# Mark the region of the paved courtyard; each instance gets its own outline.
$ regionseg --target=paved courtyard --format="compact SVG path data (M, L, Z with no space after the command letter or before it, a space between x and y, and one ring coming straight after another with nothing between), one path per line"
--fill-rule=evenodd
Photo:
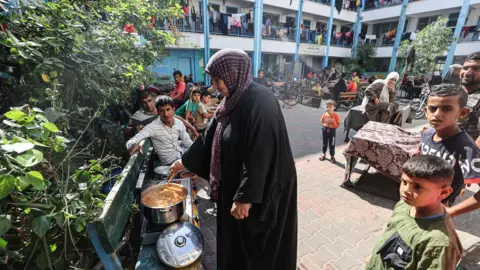
M370 253L374 243L382 232L382 227L388 219L395 204L394 200L379 197L360 191L340 188L344 174L343 165L345 161L341 153L345 145L343 141L343 130L339 129L337 133L341 138L337 139L337 165L326 161L322 162L318 160L321 150L321 140L319 119L324 110L298 105L292 109L283 111L288 127L291 146L295 156L298 180L298 215L299 220L298 237L298 269L306 270L323 269L363 269L365 259ZM213 205L207 200L202 199L199 208L202 217L201 225L206 241L205 259L215 270L215 211ZM469 215L465 215L455 219L455 224L463 245L465 249L480 241L480 229L477 225L480 221L479 211ZM423 120L409 124L405 128L411 130L420 130L427 122ZM201 189L199 196L207 198L205 191ZM340 112L342 119L346 112ZM467 196L471 196L473 191L469 191Z

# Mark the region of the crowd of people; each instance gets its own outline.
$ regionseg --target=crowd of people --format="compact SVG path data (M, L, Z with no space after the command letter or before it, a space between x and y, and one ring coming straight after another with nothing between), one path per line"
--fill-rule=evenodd
M139 97L141 109L132 116L130 124L131 136L126 145L131 155L140 150L140 141L149 137L162 165L170 165L174 172L187 170L210 182L211 197L217 204L217 260L220 269L295 269L297 244L297 211L296 172L285 123L280 106L267 86L271 83L260 69L257 79L252 78L250 57L242 50L224 49L213 55L204 71L212 78L212 87L224 97L215 111L209 109L211 94L207 89L187 85L180 71L174 71L176 85L172 94L155 97L151 92L143 91ZM461 68L453 66L444 83L436 85L429 96L425 110L430 127L423 131L418 149L403 166L399 192L401 199L397 204L385 230L368 258L367 269L379 269L383 267L398 269L453 269L460 259L463 251L451 218L480 209L480 192L457 204L453 204L467 184L480 184L480 167L475 163L480 157L480 51L467 57ZM325 160L328 149L331 163L335 163L335 137L342 118L334 111L339 93L349 91L354 92L359 88L360 78L355 71L348 75L341 73L333 66L331 70L307 73L307 79L313 90L322 95L322 84L337 79L332 92L334 98L326 101L326 110L321 119L323 143L321 161ZM397 92L395 88L399 79L398 72L392 72L384 79L370 78L361 107L370 121L388 123L400 108L395 100Z

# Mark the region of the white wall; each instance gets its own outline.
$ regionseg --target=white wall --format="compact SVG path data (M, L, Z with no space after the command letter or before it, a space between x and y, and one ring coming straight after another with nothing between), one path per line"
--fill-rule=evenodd
M480 51L480 42L478 41L476 42L467 42L457 43L455 52L455 56L466 56L470 54L475 52Z
M390 58L392 55L393 47L378 47L377 49L377 53L376 58Z

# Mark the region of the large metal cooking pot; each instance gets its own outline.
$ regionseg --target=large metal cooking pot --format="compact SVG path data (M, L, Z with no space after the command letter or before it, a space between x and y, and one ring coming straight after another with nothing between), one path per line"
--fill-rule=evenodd
M150 200L153 198L161 198L165 187L167 183L160 183L162 184L155 185L149 188L142 192L141 197L141 202L144 207L144 215L146 219L152 223L161 225L165 224L169 224L174 222L180 219L183 215L185 211L186 204L185 199L188 193L186 189L183 185L179 184L170 183L168 188L174 190L178 192L178 199L174 201L169 202L168 204L157 202Z

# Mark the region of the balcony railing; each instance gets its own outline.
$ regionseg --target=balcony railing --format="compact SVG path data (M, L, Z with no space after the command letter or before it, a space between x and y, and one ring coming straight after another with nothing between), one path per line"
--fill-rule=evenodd
M366 0L365 3L365 10L372 10L380 8L388 7L397 5L401 5L403 1L401 0ZM418 0L410 0L409 3L416 1L420 1Z
M356 10L356 6L355 4L356 0L352 0L347 3L346 0L342 8L346 10L354 11ZM330 6L330 0L308 0L310 1L322 4L329 6ZM348 3L348 7L347 5Z
M466 34L462 33L458 41L459 43L466 42L480 42L480 32L476 31L472 32Z
M262 31L262 38L266 40L273 40L289 42L295 42L296 30L295 28L291 28L276 26L267 27L263 24ZM210 23L210 34L215 35L220 35L250 38L254 38L254 33L252 28L248 27L242 28L231 26L230 29ZM184 32L203 33L203 27L202 23L193 21L187 18L183 19L178 19L173 21L173 24L178 31ZM301 30L300 39L300 43L305 43L322 45L326 45L326 37L318 32L305 29L307 30ZM344 47L351 47L352 43L352 39L344 38L345 37L339 38L332 36L331 42L331 46ZM172 26L173 25L167 24L163 21L156 21L156 27L165 30L171 30Z

